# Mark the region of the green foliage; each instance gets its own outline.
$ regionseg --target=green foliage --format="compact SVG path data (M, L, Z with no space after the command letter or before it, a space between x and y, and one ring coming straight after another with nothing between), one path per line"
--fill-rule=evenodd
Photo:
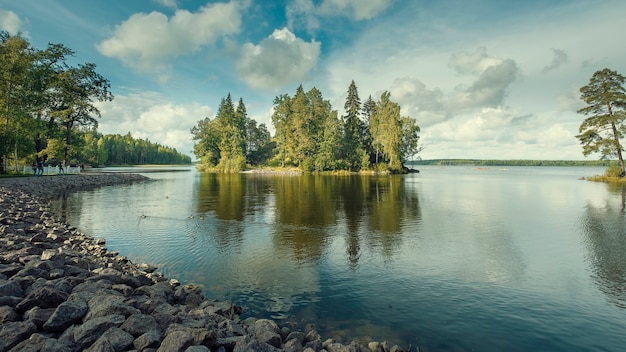
M208 118L198 121L198 124L191 129L192 138L194 142L194 153L200 162L198 169L204 171L214 171L230 173L244 170L247 164L254 165L259 165L271 158L275 143L271 140L269 132L264 124L257 125L255 121L248 117L243 99L239 100L236 110L229 93L226 98L222 98L216 117L212 120Z
M276 132L274 139L276 143L276 157L283 167L290 160L303 171L329 171L342 170L357 171L369 169L370 165L382 162L386 163L385 171L403 172L403 163L420 151L418 131L420 131L414 119L400 116L400 106L391 100L388 92L383 93L379 101L375 102L371 97L361 106L356 84L352 81L349 87L345 105L346 112L340 120L329 102L323 99L321 92L315 87L307 92L299 85L293 98L286 94L275 97L272 119Z
M61 44L49 44L46 50L35 49L20 35L12 36L2 30L0 34L0 102L0 162L1 172L7 172L7 161L10 157L15 161L26 158L38 158L49 153L68 163L72 154L77 154L82 147L81 141L73 139L81 130L96 127L100 111L93 105L97 101L109 101L113 99L110 89L109 81L96 71L96 64L86 63L70 66L67 59L75 52ZM63 141L63 147L59 149L58 143L51 145L46 152L46 140Z
M621 176L622 172L621 168L617 165L610 165L606 170L604 175L608 177L619 177Z
M605 68L594 73L588 84L580 88L581 99L588 105L577 112L586 115L591 115L584 120L579 129L580 134L576 136L583 146L583 155L588 155L594 153L599 153L602 159L617 157L620 165L620 176L626 175L622 153L623 147L619 140L624 137L626 114L626 90L624 86L626 78L617 72Z

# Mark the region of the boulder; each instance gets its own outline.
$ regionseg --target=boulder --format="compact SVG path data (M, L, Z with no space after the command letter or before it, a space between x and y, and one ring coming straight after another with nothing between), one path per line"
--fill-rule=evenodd
M15 308L19 311L25 311L32 308L36 306L43 308L55 308L67 299L69 295L65 292L53 288L48 286L43 286L37 288L27 295Z
M77 344L83 347L87 347L94 343L99 336L112 327L118 327L125 321L125 317L122 315L110 315L108 316L99 317L86 321L84 324L77 326L73 333L74 341Z
M69 300L60 304L48 320L43 325L43 330L50 332L59 332L64 330L76 322L80 321L87 312L88 310L88 305L82 300L78 299L76 300Z
M33 322L29 321L23 322L10 322L2 324L0 331L0 351L7 351L22 341L28 338L37 331L37 328Z
M128 333L127 332L116 327L111 327L101 335L87 351L93 350L94 351L100 351L108 349L110 346L115 352L125 351L132 345L134 340L133 336Z

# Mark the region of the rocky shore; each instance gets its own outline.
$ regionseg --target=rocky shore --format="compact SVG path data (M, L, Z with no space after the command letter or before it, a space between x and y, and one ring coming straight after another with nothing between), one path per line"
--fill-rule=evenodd
M363 345L353 341L346 345L324 338L309 324L302 332L279 326L272 320L248 318L243 320L239 318L243 308L230 303L207 299L197 286L166 278L151 265L144 263L134 263L118 253L107 251L105 239L94 239L66 223L50 212L48 201L66 192L131 182L145 182L148 178L135 174L97 174L4 178L0 178L0 351L220 351L272 351L315 352L371 351L376 352L403 351L400 347L374 342Z

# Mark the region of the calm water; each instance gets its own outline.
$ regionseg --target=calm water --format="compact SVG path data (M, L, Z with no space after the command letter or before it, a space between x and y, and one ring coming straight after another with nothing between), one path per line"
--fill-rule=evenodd
M155 182L76 193L54 204L57 210L84 232L107 239L107 247L139 262L155 263L166 276L203 285L207 297L231 300L245 308L245 314L299 324L314 322L322 335L348 342L353 338L419 346L421 351L623 351L626 347L626 189L577 179L604 172L600 169L532 167L478 169L471 167L422 167L419 175L368 177L361 176L209 175L191 171L147 173Z

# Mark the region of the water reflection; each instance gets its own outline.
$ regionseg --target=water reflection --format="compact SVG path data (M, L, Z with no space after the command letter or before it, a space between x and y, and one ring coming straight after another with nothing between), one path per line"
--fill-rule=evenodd
M585 242L588 253L587 257L592 266L592 277L600 290L606 295L609 301L619 307L626 308L626 213L625 209L626 199L626 189L623 185L607 184L610 194L604 202L599 204L587 204L582 220L582 226L585 237Z
M363 240L371 250L380 250L385 257L393 256L395 248L402 243L402 231L406 220L419 221L421 217L417 192L407 192L402 177L394 176L377 177L363 176L338 177L315 175L294 176L278 175L206 174L201 176L195 192L197 211L203 217L213 214L220 221L211 235L215 237L218 246L225 248L243 241L245 223L254 220L271 224L271 233L274 249L279 253L288 253L296 262L319 261L334 235L345 235L347 260L352 267L356 267L361 254Z

